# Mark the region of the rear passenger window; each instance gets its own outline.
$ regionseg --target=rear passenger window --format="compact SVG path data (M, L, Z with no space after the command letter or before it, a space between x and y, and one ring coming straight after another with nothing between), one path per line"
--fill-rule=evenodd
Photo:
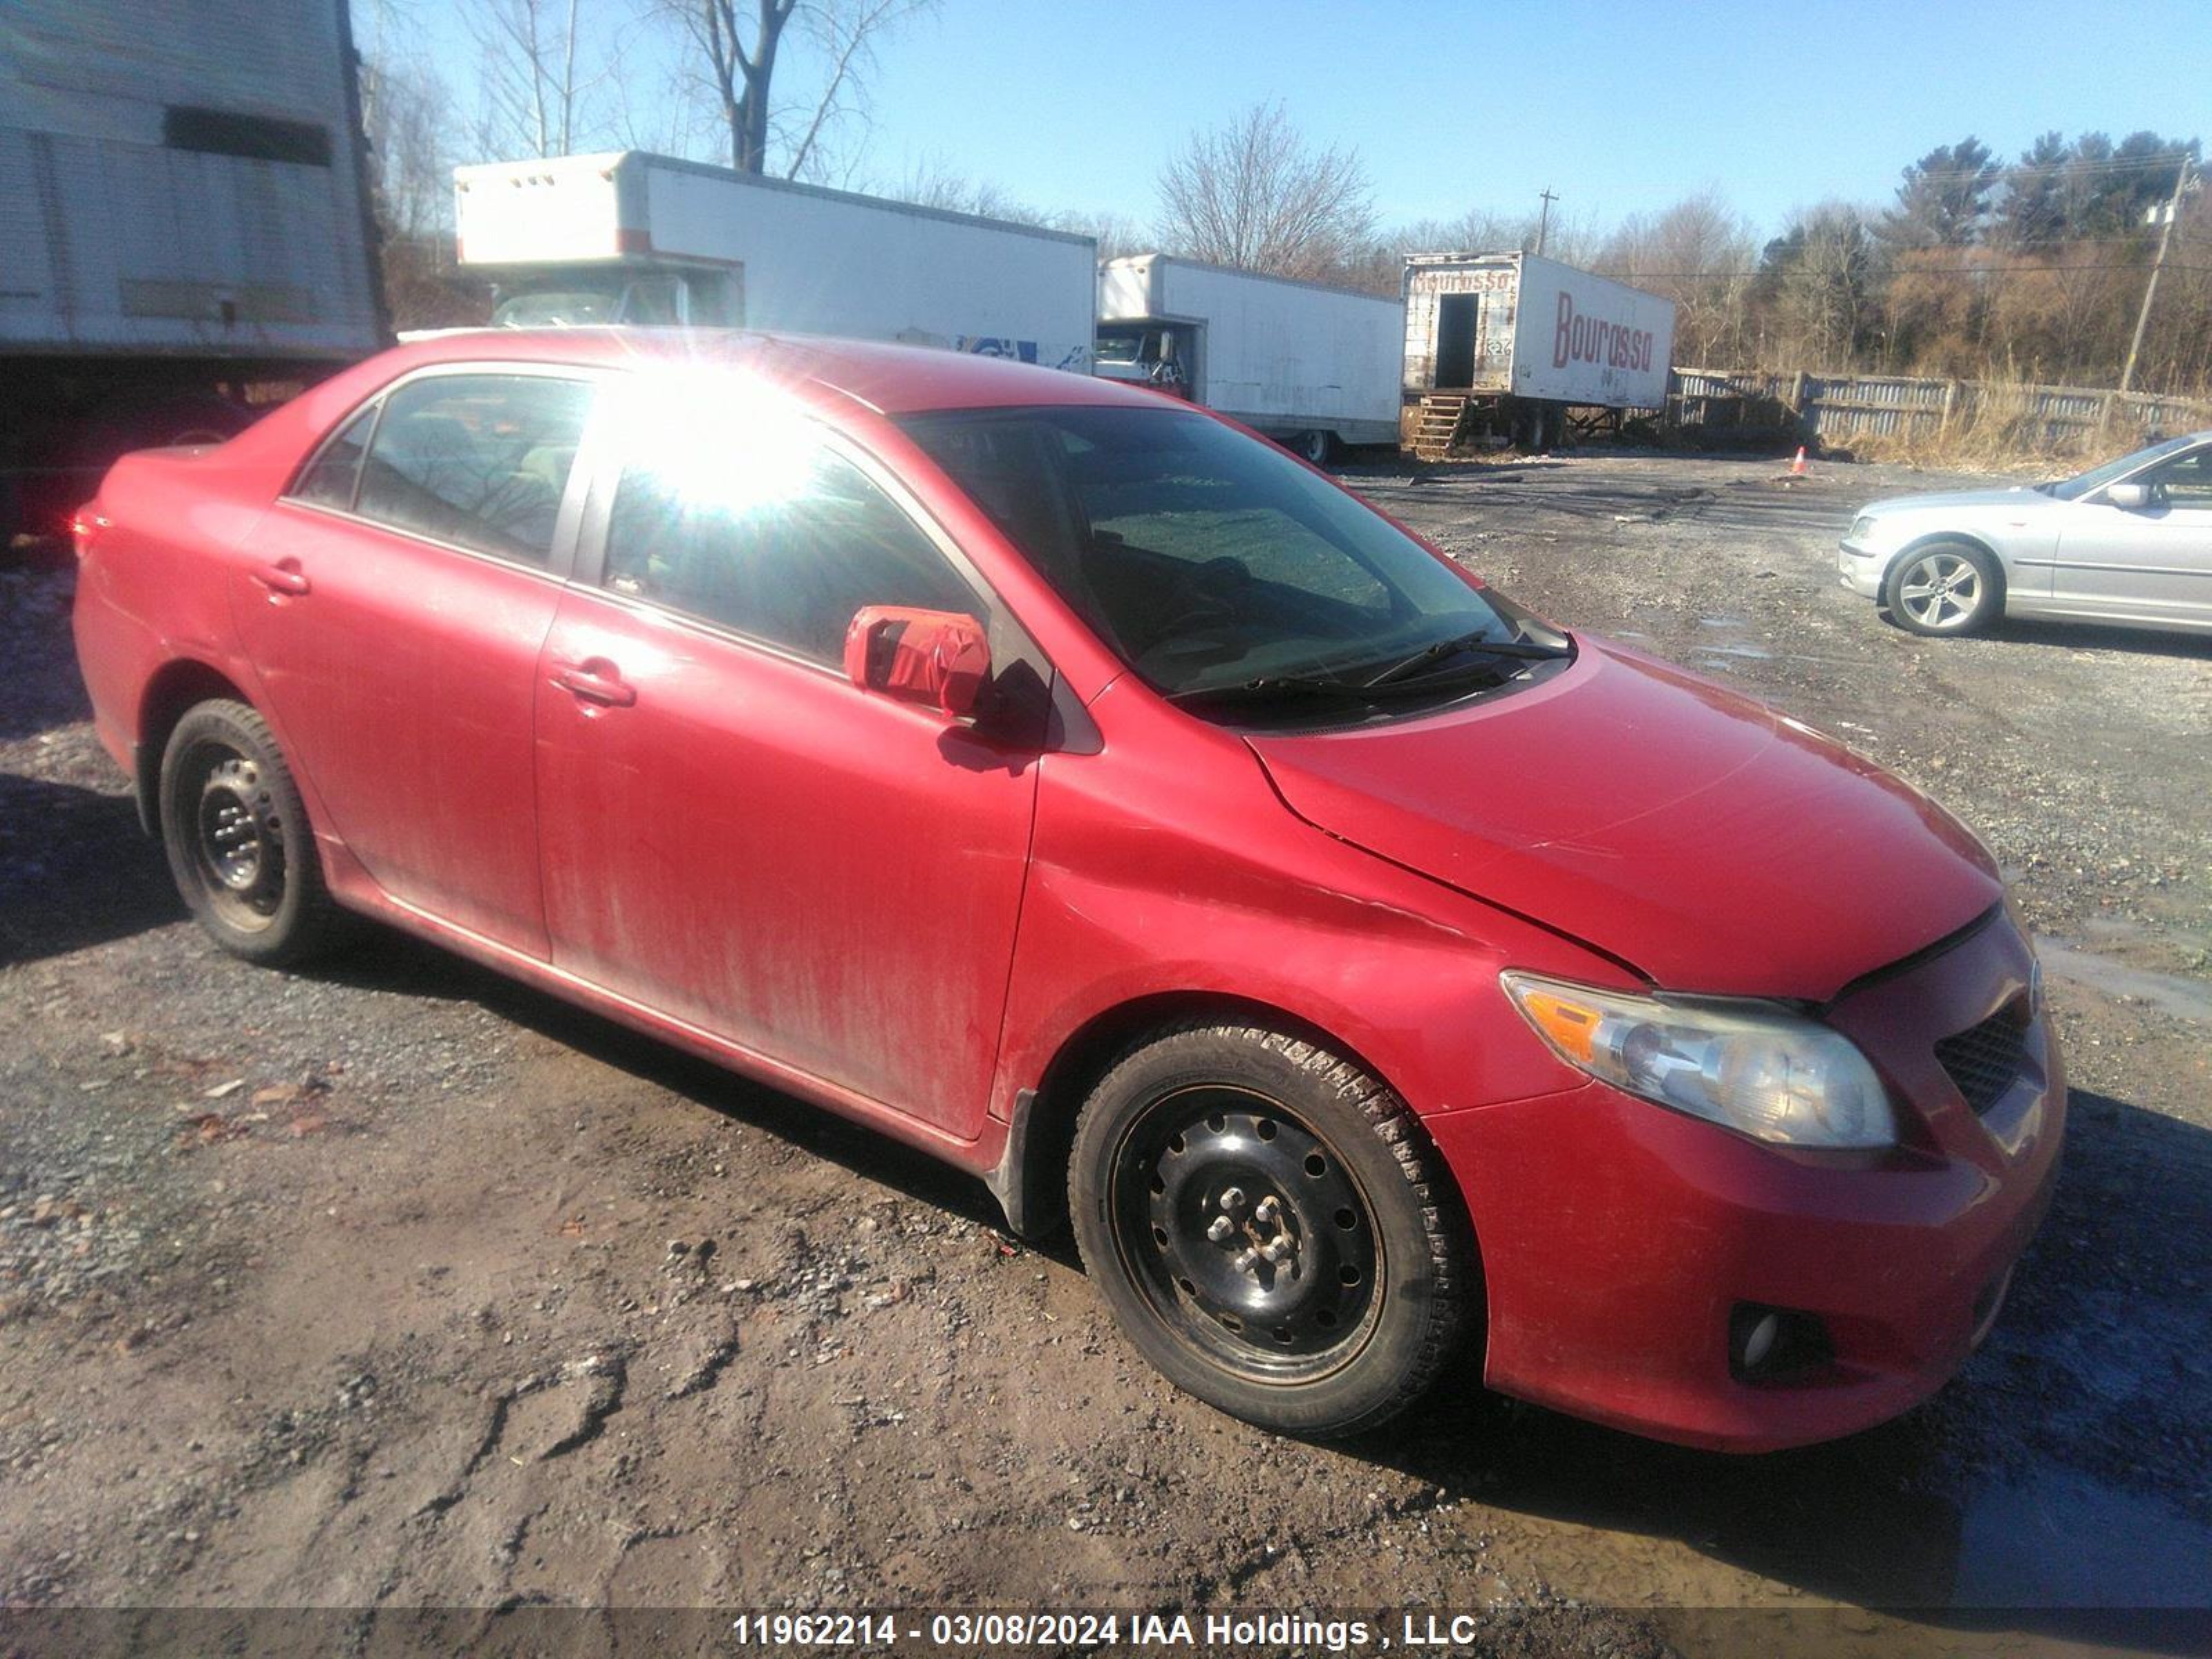
M352 509L363 455L377 410L374 404L356 415L324 448L302 474L290 494L297 500L343 510Z
M890 605L957 611L986 621L975 592L917 525L857 468L824 447L784 444L765 468L732 457L717 470L684 464L635 464L625 471L611 511L604 581L613 591L665 605L833 666L842 661L845 634L855 612L865 605Z
M549 562L558 509L574 461L586 414L590 390L580 382L534 375L433 375L405 384L389 394L362 471L356 511L366 518L474 550L540 566Z

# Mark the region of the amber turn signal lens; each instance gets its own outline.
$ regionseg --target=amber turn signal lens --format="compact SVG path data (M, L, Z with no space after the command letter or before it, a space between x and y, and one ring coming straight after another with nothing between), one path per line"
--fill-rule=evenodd
M1529 1018L1559 1049L1578 1062L1589 1062L1593 1057L1593 1042L1603 1017L1596 1008L1568 1000L1548 991L1529 989L1521 1001Z

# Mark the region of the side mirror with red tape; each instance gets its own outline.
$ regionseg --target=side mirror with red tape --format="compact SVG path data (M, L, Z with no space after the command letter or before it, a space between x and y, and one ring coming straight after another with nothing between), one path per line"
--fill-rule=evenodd
M982 624L965 614L899 606L865 606L855 613L844 641L845 671L854 686L902 702L932 708L959 719L973 715L991 672L989 645Z

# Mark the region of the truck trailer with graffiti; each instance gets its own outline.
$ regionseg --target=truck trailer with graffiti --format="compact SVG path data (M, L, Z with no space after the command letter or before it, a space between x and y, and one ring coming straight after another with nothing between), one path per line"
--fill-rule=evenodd
M1407 261L1403 392L1407 441L1423 453L1442 453L1455 434L1542 448L1565 438L1571 415L1583 425L1617 419L1620 411L1664 407L1676 318L1674 301L1532 253L1516 252L1415 254Z

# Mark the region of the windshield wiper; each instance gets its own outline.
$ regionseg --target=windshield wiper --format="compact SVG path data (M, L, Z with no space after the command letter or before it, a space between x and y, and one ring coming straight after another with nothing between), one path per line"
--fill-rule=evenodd
M1313 676L1289 675L1266 675L1244 681L1178 690L1164 694L1166 701L1176 703L1214 700L1239 701L1269 701L1281 695L1323 695L1364 699L1365 689L1357 682Z
M1166 700L1176 703L1220 701L1236 702L1274 701L1283 696L1332 696L1370 704L1431 696L1442 689L1435 677L1381 687L1371 682L1292 674L1261 676L1247 681L1180 690L1164 694ZM1470 679L1498 678L1494 666L1486 664Z
M1528 640L1504 641L1492 639L1486 632L1477 632L1437 642L1388 666L1360 684L1362 690L1371 690L1396 684L1414 676L1431 665L1462 652L1479 651L1486 657L1531 660L1558 659L1573 655L1571 644L1555 645Z

